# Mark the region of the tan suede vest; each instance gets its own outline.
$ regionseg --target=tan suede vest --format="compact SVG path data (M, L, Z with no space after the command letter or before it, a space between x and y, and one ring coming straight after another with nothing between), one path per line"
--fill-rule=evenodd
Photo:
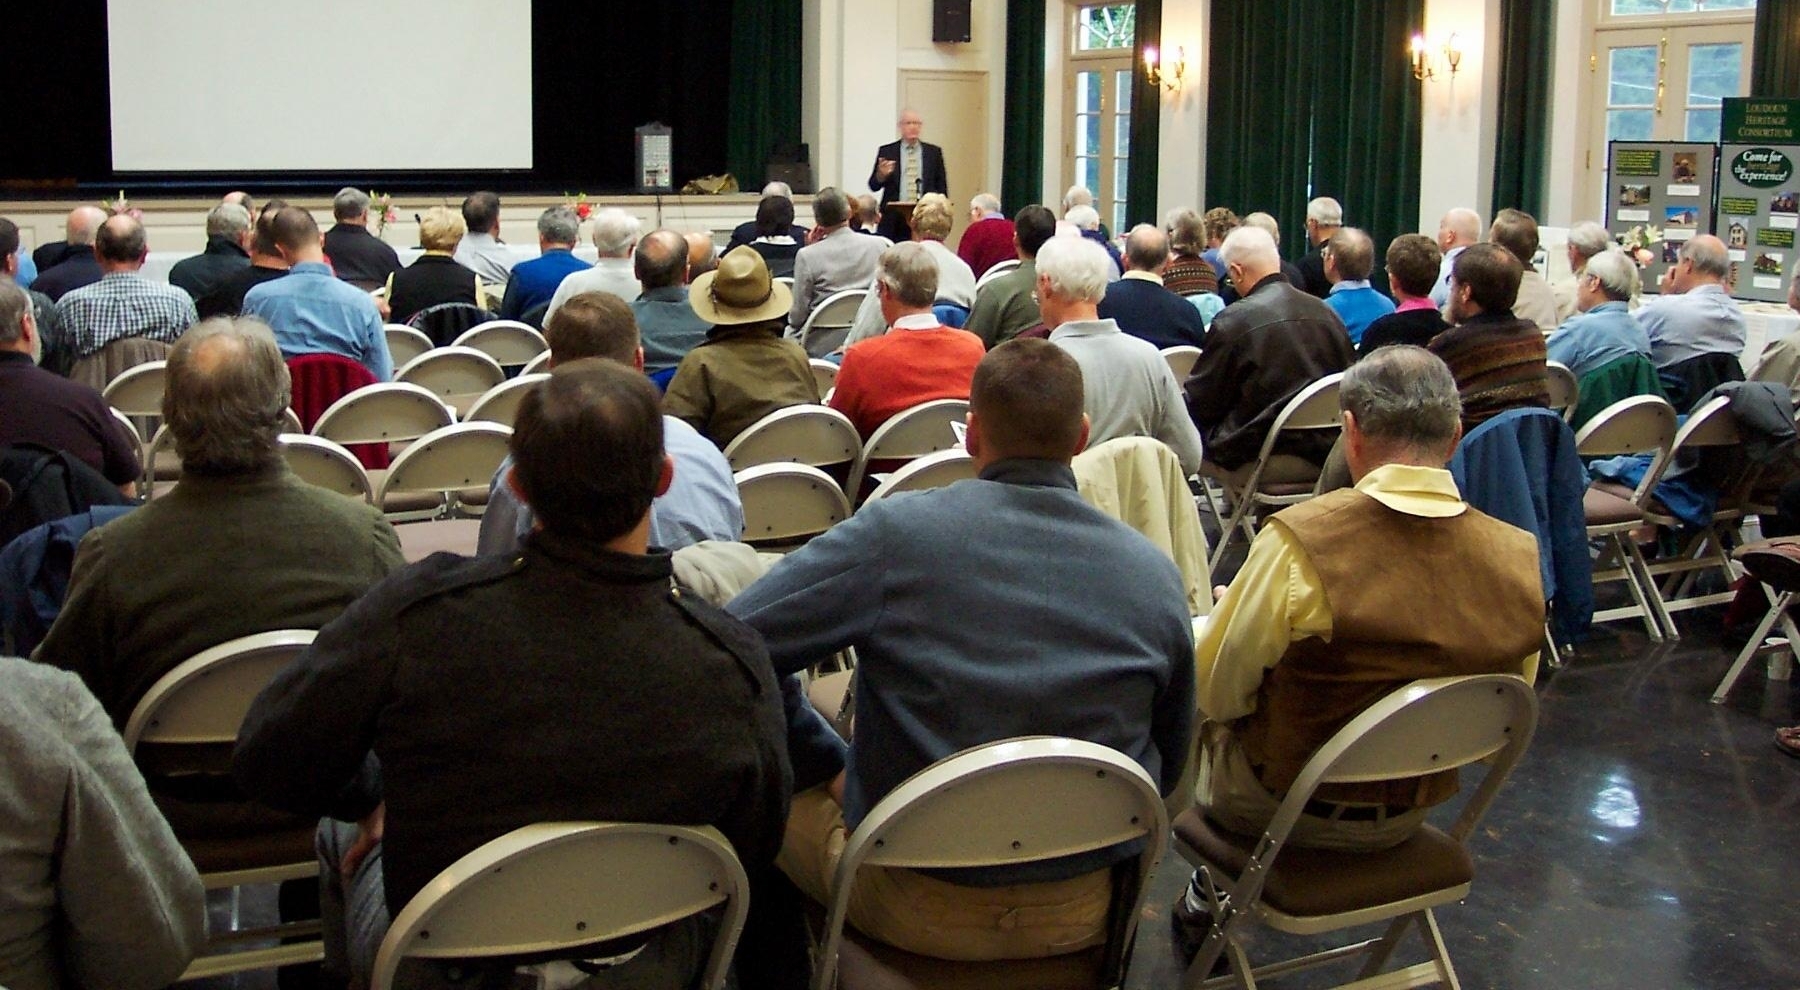
M1532 535L1470 508L1456 517L1428 518L1398 512L1355 489L1343 489L1290 508L1275 517L1291 531L1318 574L1332 617L1332 640L1310 638L1293 644L1260 684L1256 711L1238 724L1235 731L1262 783L1275 795L1284 795L1312 754L1345 724L1374 702L1415 678L1521 672L1523 660L1540 646L1545 614L1536 541ZM1457 793L1456 772L1449 771L1418 778L1320 787L1317 799L1419 808L1437 804Z

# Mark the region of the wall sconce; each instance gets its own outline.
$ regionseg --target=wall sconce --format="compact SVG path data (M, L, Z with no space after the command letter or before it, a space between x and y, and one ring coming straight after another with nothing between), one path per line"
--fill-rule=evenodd
M1413 36L1409 59L1414 78L1422 82L1436 77L1429 48L1423 33L1418 33ZM1453 32L1447 39L1441 49L1442 56L1449 69L1449 74L1452 81L1458 72L1463 53L1457 46L1457 35Z
M1175 59L1172 64L1159 64L1158 50L1154 47L1146 47L1144 54L1145 72L1146 78L1152 86L1162 85L1172 93L1179 93L1182 87L1186 64L1184 47L1178 45Z

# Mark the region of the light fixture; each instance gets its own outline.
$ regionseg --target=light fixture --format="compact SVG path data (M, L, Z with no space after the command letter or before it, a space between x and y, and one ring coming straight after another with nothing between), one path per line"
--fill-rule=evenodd
M1414 78L1423 82L1436 77L1429 46L1423 33L1416 33L1412 39L1409 59ZM1453 32L1441 47L1441 52L1445 63L1448 67L1451 80L1453 81L1459 69L1463 53L1457 46L1457 35Z
M1160 65L1158 50L1154 47L1146 47L1144 52L1145 74L1147 80L1153 86L1162 85L1172 93L1180 93L1186 66L1184 47L1178 45L1173 63Z

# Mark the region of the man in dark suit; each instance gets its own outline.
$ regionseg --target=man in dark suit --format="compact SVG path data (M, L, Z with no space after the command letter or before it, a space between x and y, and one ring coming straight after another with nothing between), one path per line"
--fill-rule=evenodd
M915 110L907 109L899 117L901 140L881 146L867 186L871 191L880 193L884 204L899 201L915 201L922 195L935 192L948 195L948 182L941 147L920 141L922 118ZM910 239L910 233L903 219L891 212L884 211L878 233L897 243Z
M1198 308L1163 285L1161 273L1168 260L1169 243L1167 235L1158 227L1140 223L1127 236L1125 259L1127 269L1120 280L1108 285L1097 309L1100 318L1114 320L1123 332L1147 341L1160 349L1180 345L1203 346L1205 327Z
M366 291L385 285L390 275L402 268L396 251L368 229L371 199L365 192L346 186L333 199L334 226L324 234L324 250L335 274L338 278Z

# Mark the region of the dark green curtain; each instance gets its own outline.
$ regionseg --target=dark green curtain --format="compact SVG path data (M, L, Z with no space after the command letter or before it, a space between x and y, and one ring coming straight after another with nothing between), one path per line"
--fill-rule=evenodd
M1545 203L1553 26L1555 18L1554 0L1501 0L1500 61L1494 180L1491 214L1505 208L1517 208L1541 216Z
M730 81L725 110L728 116L727 165L743 191L754 192L763 184L770 151L778 144L801 142L801 60L794 55L802 50L803 0L732 0L732 13Z
M1006 56L1005 63L1001 199L1007 216L1042 199L1044 159L1043 134L1044 121L1046 0L1009 0L1006 5Z
M1420 93L1406 57L1410 38L1423 22L1424 0L1212 0L1207 147L1207 205L1225 205L1240 213L1267 211L1280 221L1286 254L1294 258L1305 252L1304 209L1310 197L1331 196L1343 203L1347 223L1366 229L1376 243L1378 258L1394 235L1417 230L1420 156Z
M1160 219L1156 216L1160 135L1160 110L1164 88L1149 82L1143 69L1146 47L1160 47L1163 0L1136 0L1134 62L1128 147L1129 163L1124 198L1126 202L1126 221L1124 229L1113 233L1122 234L1138 222L1160 225ZM1174 52L1161 53L1163 60L1172 60Z
M1749 96L1800 98L1800 0L1759 0L1757 7Z

